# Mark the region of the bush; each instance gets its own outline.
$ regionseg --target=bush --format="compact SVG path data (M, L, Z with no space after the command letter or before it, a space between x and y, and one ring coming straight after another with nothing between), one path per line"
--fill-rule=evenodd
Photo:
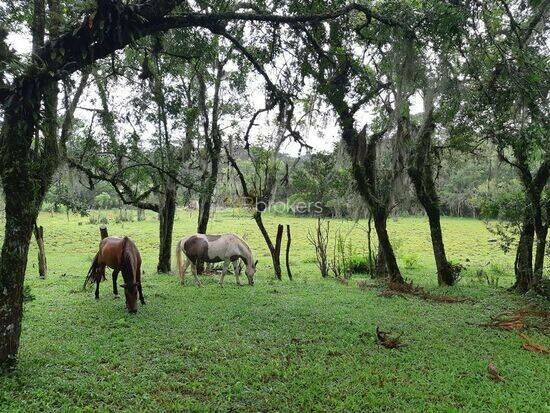
M418 255L414 254L405 254L402 259L404 263L405 268L410 270L415 268L419 260L419 259Z
M89 217L89 223L93 225L104 224L102 225L107 225L109 224L109 220L107 216L97 213L99 214L91 214Z
M360 255L352 255L349 260L349 268L352 273L359 273L370 274L370 269L374 267L370 262L369 257Z
M34 294L32 293L31 288L29 285L25 285L23 291L23 301L24 303L33 301L35 298Z
M129 210L127 209L120 209L119 211L119 215L115 217L115 221L116 223L129 222L133 222L134 220L133 216L131 215Z

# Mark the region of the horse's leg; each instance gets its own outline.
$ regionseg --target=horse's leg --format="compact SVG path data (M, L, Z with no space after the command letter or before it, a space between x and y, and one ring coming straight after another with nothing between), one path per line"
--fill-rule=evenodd
M99 285L102 279L103 280L105 277L105 265L101 265L97 270L96 275L96 285L95 298L98 299L99 299Z
M220 280L220 286L224 287L223 286L223 283L225 275L226 275L229 263L229 261L227 258L223 263L223 268Z
M113 288L113 294L115 298L119 298L118 289L117 280L120 270L113 270L112 276Z
M232 262L232 263L234 271L236 278L236 284L240 286L241 284L239 280L240 273L240 269L238 263L238 259L233 261Z
M184 278L188 267L191 262L189 258L186 258L184 263L182 267L180 269L180 280L182 285L186 284L185 283Z
M191 266L192 272L194 276L195 280L197 284L197 286L201 286L201 283L199 277L198 279L196 263L195 262L191 262Z
M137 271L136 276L137 286L139 297L139 299L142 305L145 305L146 303L143 295L141 281L141 264L138 264L137 267Z
M145 305L146 303L143 295L141 283L136 287L138 288L139 298L142 305Z

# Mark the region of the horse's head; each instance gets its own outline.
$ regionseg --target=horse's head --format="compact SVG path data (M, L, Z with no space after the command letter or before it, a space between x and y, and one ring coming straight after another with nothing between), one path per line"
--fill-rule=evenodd
M250 286L254 285L254 281L253 279L254 275L256 272L256 265L258 261L251 263L253 265L247 266L245 273L248 279L248 282Z
M138 285L136 282L131 284L121 284L120 287L124 288L125 293L126 305L128 312L133 313L137 312Z

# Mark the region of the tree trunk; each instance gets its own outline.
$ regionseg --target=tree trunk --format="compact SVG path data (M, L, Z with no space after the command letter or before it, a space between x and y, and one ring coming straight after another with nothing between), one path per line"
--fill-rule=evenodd
M33 222L33 215L22 211L18 213L11 211L6 214L5 238L0 258L0 368L3 370L14 367L19 345L21 329L23 294L23 286L30 240L32 234Z
M39 275L41 279L45 279L47 275L47 264L45 251L44 240L44 230L42 226L38 226L35 222L34 229L34 233L38 248L38 257Z
M516 281L513 288L520 292L527 292L532 286L534 281L533 272L533 254L534 232L534 225L530 219L527 219L524 223L521 232L516 254L515 265L515 271Z
M400 272L394 252L389 237L387 230L387 214L383 211L377 211L373 213L375 227L379 242L379 247L382 251L390 281L392 282L403 283L404 280Z
M197 233L202 234L206 234L208 226L210 215L211 206L212 200L212 192L207 194L202 194L199 198L199 211L198 218Z
M159 210L159 228L160 232L159 255L159 261L157 267L157 273L169 273L171 269L171 254L173 230L176 208L176 196L177 192L174 185L167 185L164 189L164 194L160 201Z
M384 254L383 250L379 242L378 247L378 249L375 264L375 268L373 273L372 274L372 278L386 278L388 275Z
M282 279L282 274L280 258L281 246L283 230L283 226L279 224L276 239L276 243L274 246L263 222L261 212L257 211L254 215L254 218L259 228L271 254L274 271L276 278L280 280Z
M546 248L548 230L548 226L544 226L542 229L537 232L536 247L535 259L534 266L534 274L535 282L539 282L543 277L544 263Z
M455 281L452 268L447 259L446 256L440 221L440 213L439 208L426 208L427 215L428 215L432 245L436 266L438 278L438 284L440 285L452 286Z
M14 366L17 354L21 329L23 288L29 246L34 225L47 188L58 162L57 151L38 153L30 150L37 125L37 116L40 107L41 85L34 82L25 85L26 96L20 96L20 102L17 101L5 107L4 118L0 135L0 173L5 199L5 227L4 240L0 257L0 370Z

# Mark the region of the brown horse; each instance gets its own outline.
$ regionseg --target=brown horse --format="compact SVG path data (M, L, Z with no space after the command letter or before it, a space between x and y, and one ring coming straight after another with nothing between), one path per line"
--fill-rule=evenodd
M118 298L117 279L119 272L122 272L124 283L120 286L125 289L126 307L131 314L137 312L137 297L139 292L139 298L142 304L145 304L141 283L141 259L140 254L134 242L127 237L106 237L100 242L99 251L96 255L86 277L84 288L89 284L96 283L95 298L99 300L99 283L105 279L105 267L107 266L113 269L113 294Z

